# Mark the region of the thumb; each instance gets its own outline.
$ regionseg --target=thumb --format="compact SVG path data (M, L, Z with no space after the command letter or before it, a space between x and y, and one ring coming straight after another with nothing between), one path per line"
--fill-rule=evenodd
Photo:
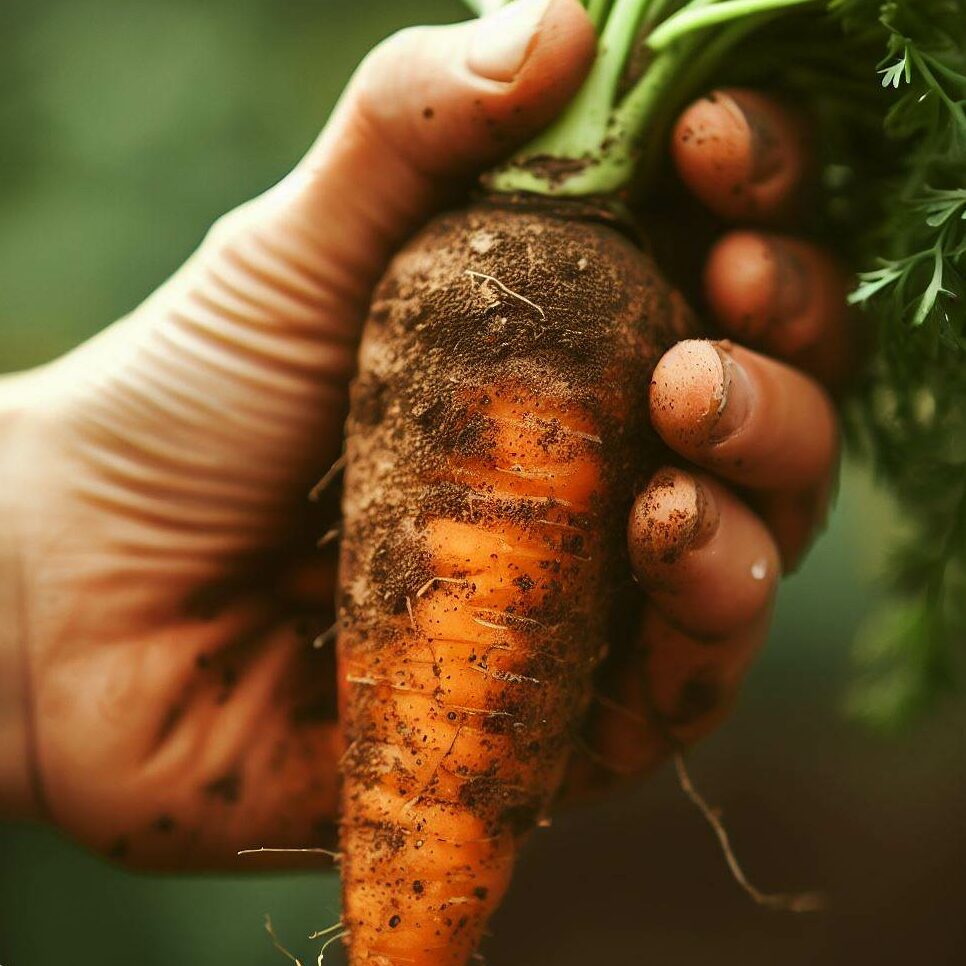
M371 284L398 243L476 174L505 155L548 123L574 95L594 58L596 40L593 28L579 0L519 0L480 20L442 27L413 28L394 35L374 50L360 66L320 138L294 172L277 189L330 236L337 225L340 263L359 279Z

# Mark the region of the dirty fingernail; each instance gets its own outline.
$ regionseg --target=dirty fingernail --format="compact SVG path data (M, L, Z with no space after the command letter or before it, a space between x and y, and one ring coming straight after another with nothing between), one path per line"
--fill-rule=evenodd
M535 42L540 24L547 9L554 0L515 0L515 2L480 20L470 43L467 63L471 71L486 79L503 82L512 81L524 64Z
M709 442L717 444L722 442L735 434L744 424L750 411L753 399L753 387L746 371L734 358L730 350L730 343L724 341L711 344L720 361L721 371L720 400L715 418L708 436Z
M667 565L675 563L684 553L704 546L714 534L718 521L718 509L713 497L697 479L683 470L668 468L656 474L634 503L628 530L628 542L632 561L639 575L646 575L647 570L655 564Z

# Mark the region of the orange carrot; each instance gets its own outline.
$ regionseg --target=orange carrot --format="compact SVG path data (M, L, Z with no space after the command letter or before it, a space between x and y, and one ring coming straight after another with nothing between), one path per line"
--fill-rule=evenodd
M507 886L517 849L557 793L590 693L591 675L605 652L609 620L618 601L626 598L623 527L634 489L656 466L659 447L646 422L648 377L661 353L687 326L682 304L635 245L588 204L548 203L527 207L484 205L437 219L396 258L377 292L365 334L349 420L341 571L339 678L345 740L342 829L344 916L351 964L445 966L466 963Z

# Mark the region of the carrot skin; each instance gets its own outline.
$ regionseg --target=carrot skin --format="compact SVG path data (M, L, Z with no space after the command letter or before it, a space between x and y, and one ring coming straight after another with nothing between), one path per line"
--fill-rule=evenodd
M344 734L342 835L344 920L351 964L462 966L477 947L488 919L506 890L518 847L548 808L560 784L591 694L592 673L606 651L610 618L626 589L625 517L635 492L657 465L660 447L646 419L649 376L662 352L692 326L683 304L633 242L577 205L517 209L486 204L438 217L397 256L377 290L363 338L348 425L340 583L339 683Z

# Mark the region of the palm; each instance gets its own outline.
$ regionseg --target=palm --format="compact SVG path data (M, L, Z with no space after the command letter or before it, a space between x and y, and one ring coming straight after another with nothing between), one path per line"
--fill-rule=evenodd
M338 450L347 370L340 345L299 336L300 313L326 292L294 294L285 263L274 264L276 282L252 264L238 273L238 260L263 257L231 236L232 225L222 226L221 258L199 272L191 266L115 330L54 366L50 382L70 388L53 396L38 481L24 485L57 513L44 525L32 565L41 596L30 602L38 647L34 657L40 781L54 817L94 846L138 862L185 864L215 862L245 846L311 844L325 835L336 808L334 699L331 649L314 650L310 642L331 620L333 561L317 560L314 537L324 529L326 507L307 503L308 489ZM333 309L334 332L356 309Z

